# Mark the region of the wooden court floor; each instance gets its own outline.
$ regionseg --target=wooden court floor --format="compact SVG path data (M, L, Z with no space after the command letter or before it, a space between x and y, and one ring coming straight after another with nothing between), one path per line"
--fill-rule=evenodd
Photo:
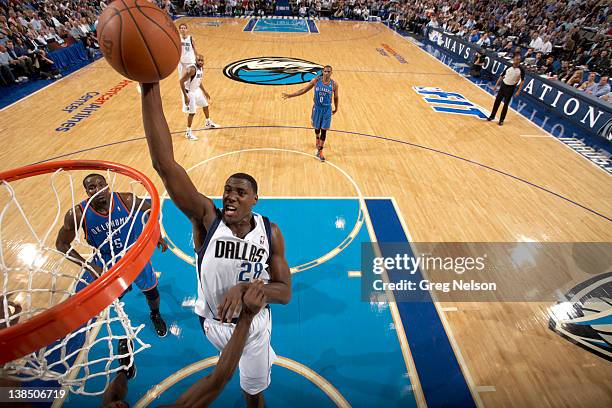
M524 137L520 135L546 135L542 130L511 110L503 127L471 117L435 113L411 87L432 86L464 95L472 102L490 110L492 97L392 31L378 23L318 22L320 34L243 33L244 19L222 19L220 25L200 25L205 19L183 19L190 27L197 49L206 59L204 84L211 96L211 118L225 128L195 132L201 139L192 143L181 137L185 128L176 73L162 82L162 95L169 128L177 133L173 143L177 160L187 168L213 156L232 151L257 148L275 148L314 153L314 137L309 127L312 94L284 101L280 93L297 90L300 86L262 86L233 81L224 76L221 69L232 62L250 57L271 56L292 57L334 66L333 77L339 84L340 105L328 137L327 159L349 173L365 196L395 197L413 241L510 242L530 241L555 242L611 242L612 182L609 175L551 137ZM549 303L451 303L438 305L474 397L480 406L529 407L612 407L612 366L605 360L571 344L547 328ZM69 159L102 159L125 163L148 174L161 192L164 188L151 165L143 133L137 84L130 82L89 117L64 133L55 130L79 111L68 112L67 106L89 92L106 92L124 80L102 60L98 61L0 112L2 147L0 171L58 157ZM255 175L264 196L354 196L353 186L326 165L282 152L246 152L214 160L191 175L202 193L220 195L226 176L240 170ZM408 62L403 65L394 57L384 57L376 50L387 45ZM203 114L195 117L194 128L203 128ZM25 198L35 204L38 195L34 189ZM443 306L457 307L457 311L441 312Z

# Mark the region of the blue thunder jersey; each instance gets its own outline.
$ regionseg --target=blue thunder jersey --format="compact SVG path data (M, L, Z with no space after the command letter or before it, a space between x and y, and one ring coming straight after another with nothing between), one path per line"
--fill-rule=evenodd
M332 79L328 85L324 84L321 76L317 81L314 90L314 107L330 107L332 103L333 83Z
M91 206L86 207L87 200L82 201L80 205L84 212L83 228L87 242L93 247L99 249L103 262L110 267L120 259L123 250L133 244L141 233L143 228L142 219L142 214L138 212L135 221L130 215L130 211L120 197L118 193L113 193L111 201L112 209L110 216L110 221L108 215L103 215L94 210ZM101 264L99 257L95 256L95 262ZM111 251L110 241L114 245ZM109 230L112 235L109 239Z

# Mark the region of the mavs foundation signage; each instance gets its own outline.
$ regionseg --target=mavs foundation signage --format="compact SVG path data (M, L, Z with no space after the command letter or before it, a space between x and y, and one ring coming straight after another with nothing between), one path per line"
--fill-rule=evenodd
M559 115L566 118L590 133L612 141L612 106L603 101L578 91L558 81L550 80L533 73L526 73L522 95L528 95ZM430 29L428 36L429 40L445 51L466 62L471 63L474 59L476 51L481 52L485 57L484 70L492 75L497 79L511 63L489 52L485 52L474 44L468 42L454 35L445 33L437 29Z

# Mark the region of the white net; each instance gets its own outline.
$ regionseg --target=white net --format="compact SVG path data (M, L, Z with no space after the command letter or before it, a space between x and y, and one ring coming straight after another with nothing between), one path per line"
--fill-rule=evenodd
M147 221L148 203L146 199L139 199L147 194L145 187L138 181L110 171L96 173L106 176L107 185L89 197L82 188L82 179L91 172L59 169L53 173L28 178L10 183L3 181L0 193L0 283L2 290L0 297L0 330L23 322L71 297L95 280L96 270L106 273L129 251ZM79 328L39 350L7 363L2 368L3 376L21 381L54 380L74 393L96 395L103 393L117 371L129 368L133 363L133 356L148 347L138 336L145 324L133 326L124 309L124 303L117 298L110 305ZM99 212L99 202L96 214L106 217L106 222L99 227L98 247L92 247L82 231L88 228L85 215L78 217L78 211L71 211L64 217L68 210L79 208L83 214L96 206L96 199L105 194L109 197L106 214ZM57 244L60 230L72 215L72 227L76 234L68 250ZM50 179L51 189L42 188L41 178ZM75 253L80 254L86 262L77 259ZM83 196L86 200L79 200L76 196ZM119 195L116 191L128 191ZM119 347L120 340L125 346ZM118 216L120 210L125 212Z

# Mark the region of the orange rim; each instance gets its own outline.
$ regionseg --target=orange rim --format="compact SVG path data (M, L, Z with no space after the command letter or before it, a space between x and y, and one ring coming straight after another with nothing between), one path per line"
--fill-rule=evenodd
M131 248L111 269L81 291L75 294L65 301L54 306L22 323L0 330L0 365L41 349L77 329L91 318L103 310L123 293L135 279L149 260L153 253L160 235L159 219L160 203L158 192L149 178L142 173L125 165L113 162L89 160L68 160L38 164L14 169L0 173L0 181L10 182L38 175L50 173L59 169L68 170L109 170L132 178L141 182L151 197L151 213L142 233Z

